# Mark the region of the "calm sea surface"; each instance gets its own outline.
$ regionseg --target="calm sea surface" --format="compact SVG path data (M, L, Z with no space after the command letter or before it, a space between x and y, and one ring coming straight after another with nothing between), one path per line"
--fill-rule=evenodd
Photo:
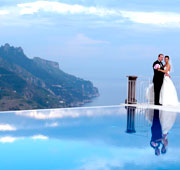
M117 169L126 170L138 169L143 170L169 170L180 169L180 114L175 112L159 110L128 108L121 106L112 107L80 108L23 111L1 112L0 115L0 169L5 170L113 170ZM155 155L156 151L150 144L151 141L158 139L158 149L159 156Z

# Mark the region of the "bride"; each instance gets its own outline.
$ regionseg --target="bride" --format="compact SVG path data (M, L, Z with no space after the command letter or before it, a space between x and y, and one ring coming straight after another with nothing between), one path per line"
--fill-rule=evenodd
M157 70L160 71L164 73L165 73L163 83L160 94L160 104L162 104L164 106L175 106L179 105L178 97L177 94L176 89L169 75L169 74L171 70L171 66L169 62L169 56L165 56L164 61L165 61L164 70L160 69ZM152 102L154 97L153 98L154 94L154 90L153 85L152 83L149 88L148 87L146 94L147 92L147 96L148 100Z

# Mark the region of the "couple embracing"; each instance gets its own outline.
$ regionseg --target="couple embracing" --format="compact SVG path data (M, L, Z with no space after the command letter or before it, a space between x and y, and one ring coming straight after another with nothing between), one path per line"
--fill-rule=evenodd
M179 105L178 97L177 94L176 89L171 79L170 74L171 68L170 59L169 55L164 57L163 53L158 55L158 60L153 63L153 67L154 73L153 82L147 90L147 99L156 105L171 106L175 106ZM163 62L164 59L164 64Z

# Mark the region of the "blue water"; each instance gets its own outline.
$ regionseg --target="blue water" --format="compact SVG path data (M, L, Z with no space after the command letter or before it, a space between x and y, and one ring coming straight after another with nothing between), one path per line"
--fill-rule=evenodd
M180 123L180 114L172 112L166 113L159 111L159 115L162 128L168 131L168 142L166 154L155 155L155 151L149 144L152 136L151 129L154 110L130 109L127 115L127 110L122 106L116 106L112 107L83 108L65 109L37 110L31 111L5 112L0 113L0 165L0 169L15 170L99 170L103 169L108 170L121 169L125 170L140 169L152 170L153 169L180 169L180 160L179 156L180 152ZM134 133L127 133L127 131L134 129ZM128 123L131 118L132 123Z
M124 103L126 98L127 98L127 80L125 76L125 78L119 77L116 80L115 78L108 81L108 79L106 80L99 80L95 81L97 86L99 90L100 96L96 98L93 99L91 103L88 103L83 106L100 106L113 105L117 105L121 103Z

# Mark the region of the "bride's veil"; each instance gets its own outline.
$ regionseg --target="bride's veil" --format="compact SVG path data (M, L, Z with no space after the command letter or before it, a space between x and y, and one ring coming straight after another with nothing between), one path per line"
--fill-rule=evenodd
M170 72L173 73L174 73L174 69L172 61L172 59L169 59L169 64L171 65L171 69Z

